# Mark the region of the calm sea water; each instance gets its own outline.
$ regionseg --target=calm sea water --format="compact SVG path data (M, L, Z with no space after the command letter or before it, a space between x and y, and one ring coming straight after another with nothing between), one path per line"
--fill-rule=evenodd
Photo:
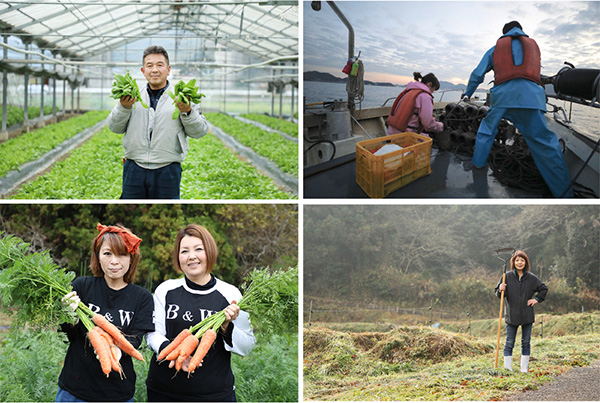
M316 103L341 99L347 100L346 84L342 83L332 83L304 81L304 95L306 104ZM571 119L574 123L573 125L574 129L581 133L586 135L595 140L600 139L600 109L588 107L574 103ZM386 87L366 85L364 91L364 99L362 103L362 108L382 106L385 102L387 106L391 106L397 96L403 89L399 87ZM460 98L462 91L436 91L434 94L434 102L457 102ZM570 103L550 98L550 103L558 106L562 106L568 112ZM486 96L481 92L483 100Z

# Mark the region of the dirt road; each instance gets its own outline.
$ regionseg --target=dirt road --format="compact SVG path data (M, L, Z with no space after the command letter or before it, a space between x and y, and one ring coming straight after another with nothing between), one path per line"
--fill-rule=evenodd
M574 368L559 376L552 382L541 387L537 390L526 391L508 396L503 400L516 401L600 401L600 360L597 360L588 367L582 367Z

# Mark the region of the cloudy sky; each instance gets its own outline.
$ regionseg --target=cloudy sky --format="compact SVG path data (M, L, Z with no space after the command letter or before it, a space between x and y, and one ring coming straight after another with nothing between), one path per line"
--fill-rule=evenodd
M537 41L542 53L542 74L553 75L568 61L577 67L598 68L600 64L600 1L583 2L565 1L536 2L524 1L336 1L337 5L353 27L355 34L355 53L361 52L366 80L404 84L412 80L412 71L432 72L442 81L466 84L470 74L480 61L484 53L495 44L504 24L513 20L520 21L525 33ZM310 1L303 1L303 22L304 72L315 70L343 77L341 70L346 63L348 48L348 30L324 0L319 12L312 10ZM486 75L485 83L493 79L493 71Z

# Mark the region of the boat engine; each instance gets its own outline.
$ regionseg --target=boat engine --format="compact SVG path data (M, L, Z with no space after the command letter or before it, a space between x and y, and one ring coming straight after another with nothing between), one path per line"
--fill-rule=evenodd
M596 102L600 102L600 69L575 68L571 65L561 69L554 78L553 86L557 96L560 99L570 100L571 97L576 99L585 100Z
M337 100L333 102L333 109L327 113L324 138L331 141L342 140L351 137L352 131L350 112L346 101Z

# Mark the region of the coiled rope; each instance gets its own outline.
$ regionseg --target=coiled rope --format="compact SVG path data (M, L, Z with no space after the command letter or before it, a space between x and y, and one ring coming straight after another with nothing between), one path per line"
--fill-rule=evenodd
M526 142L522 135L515 130L504 118L499 125L498 132L488 158L489 165L495 178L504 185L520 189L526 192L544 197L552 197L551 193L533 160ZM476 110L472 115L466 115L466 109L456 104L450 104L442 119L446 127L454 130L477 133L481 121L485 115L481 110ZM455 153L472 157L474 150L474 144L454 143L452 148Z
M358 68L356 76L348 75L348 78L346 86L346 90L348 94L349 100L351 97L355 104L360 104L364 99L364 68L362 60L357 60Z

